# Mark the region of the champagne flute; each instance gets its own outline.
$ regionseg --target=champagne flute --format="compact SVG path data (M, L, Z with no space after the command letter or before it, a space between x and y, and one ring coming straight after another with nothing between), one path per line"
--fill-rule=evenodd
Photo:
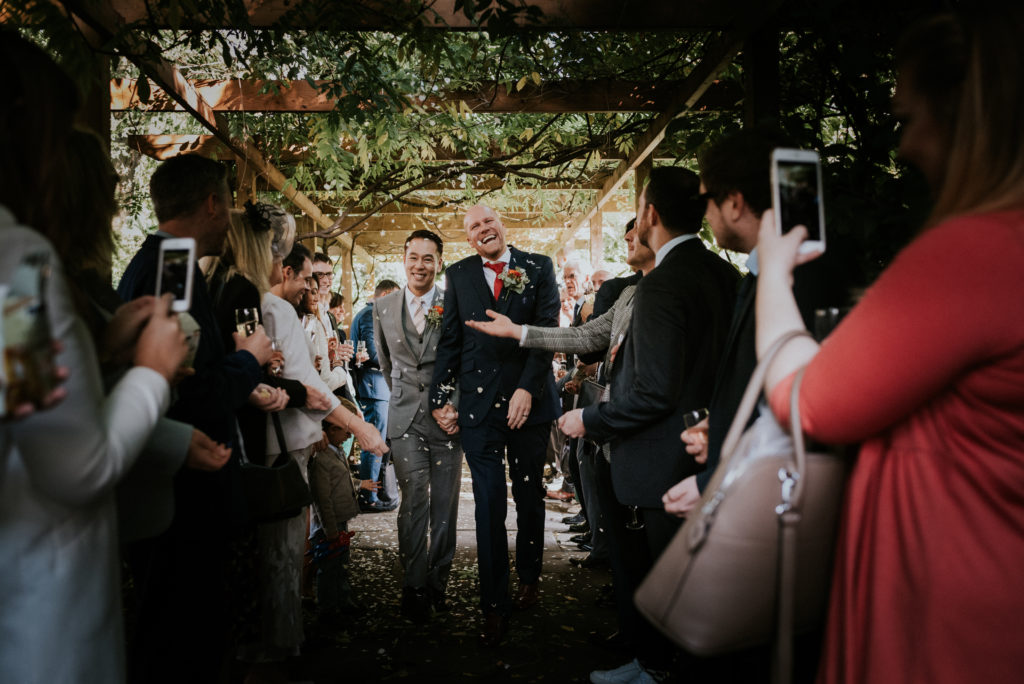
M362 362L359 358L359 355L367 353L367 345L365 340L359 340L357 344L356 351L356 367L359 368L362 366Z
M354 356L354 348L353 344L351 340L348 339L341 343L348 351L348 355L350 359ZM346 361L344 365L345 369L349 370L351 366L349 361Z
M637 506L629 506L631 519L625 525L626 529L633 531L642 530L645 526L644 522L639 518Z
M271 360L268 371L271 376L278 377L284 376L283 375L284 364L283 359L275 359L277 358ZM282 351L282 344L279 338L271 338L271 351L278 352Z
M236 329L239 335L246 338L256 332L256 328L259 324L259 311L255 308L237 308L234 313L235 317Z

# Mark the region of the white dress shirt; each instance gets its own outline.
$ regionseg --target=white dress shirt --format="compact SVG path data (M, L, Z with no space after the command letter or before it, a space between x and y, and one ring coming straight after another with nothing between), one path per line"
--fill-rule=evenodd
M422 301L424 316L426 316L434 297L436 286L432 286L428 292L420 296L415 295L406 285L405 290L405 300L410 321L412 322L417 300ZM489 268L484 270L490 272ZM491 285L493 290L493 279ZM496 274L491 272L492 276Z
M689 233L673 238L663 245L655 254L655 267L657 267L668 253L676 246L690 239L697 239L697 235L694 233Z
M489 290L493 293L495 281L497 277L497 273L493 270L485 265L482 266L484 274ZM504 252L497 260L493 261L483 258L482 257L483 264L494 263L503 263L507 269L511 256L510 251L507 247Z

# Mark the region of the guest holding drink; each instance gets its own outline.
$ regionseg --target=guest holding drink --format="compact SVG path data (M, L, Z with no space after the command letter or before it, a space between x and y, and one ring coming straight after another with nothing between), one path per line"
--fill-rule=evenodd
M789 421L789 396L797 368L807 365L799 393L802 429L817 440L835 443L863 442L845 495L820 682L1018 682L1024 669L1024 595L1019 588L1024 553L1024 319L1019 315L1024 275L1024 93L1019 77L1024 71L1024 6L976 7L936 18L910 29L897 54L899 73L893 106L903 125L900 154L923 172L935 194L935 207L923 231L894 261L821 347L806 338L788 344L770 368L767 384L772 408L783 423ZM781 238L775 234L771 212L765 212L758 245L761 269L757 298L757 348L760 356L783 332L804 327L789 288L804 231L801 226Z

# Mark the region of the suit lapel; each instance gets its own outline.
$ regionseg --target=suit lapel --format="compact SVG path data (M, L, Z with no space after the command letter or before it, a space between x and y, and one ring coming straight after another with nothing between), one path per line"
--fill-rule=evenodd
M488 289L487 281L484 274L483 258L477 255L471 258L467 263L468 276L475 290L486 308L492 308L495 304L493 294L493 290Z
M431 346L438 335L440 330L440 325L435 326L427 322L424 329L423 343L417 353L417 362L420 363L428 347ZM434 296L429 306L428 311L444 301L440 288L435 287Z
M517 296L507 285L503 285L500 300L497 304L497 309L502 315L507 315L508 310L512 297ZM509 246L510 256L510 260L507 267L506 272L513 269L519 268L517 256L517 250Z

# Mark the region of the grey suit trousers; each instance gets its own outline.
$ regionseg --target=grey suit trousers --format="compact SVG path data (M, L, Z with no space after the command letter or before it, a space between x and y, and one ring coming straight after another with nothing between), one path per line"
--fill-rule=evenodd
M398 522L400 560L404 571L403 587L427 588L444 593L455 551L458 510L463 454L458 437L439 441L434 430L423 429L418 421L414 421L402 436L391 440L393 460L401 494Z

